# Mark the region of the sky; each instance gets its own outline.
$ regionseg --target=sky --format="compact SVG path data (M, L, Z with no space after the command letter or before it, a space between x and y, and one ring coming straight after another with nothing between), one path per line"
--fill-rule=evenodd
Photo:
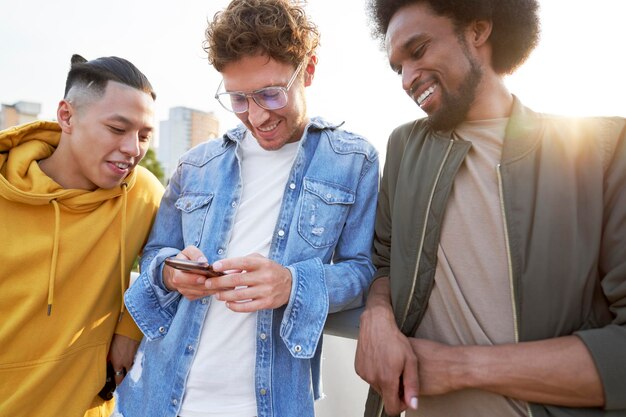
M12 104L18 101L34 101L42 104L41 118L54 119L57 104L62 96L71 55L76 52L88 59L113 55L127 58L148 76L157 93L156 122L167 119L169 108L179 105L216 113L222 132L238 123L238 119L221 108L213 97L221 77L207 62L202 46L207 20L227 4L228 0L108 0L104 2L81 0L0 0L0 103ZM540 0L542 33L539 46L523 66L505 81L510 90L534 110L565 115L626 115L626 26L622 23L626 12L626 0ZM322 115L333 122L345 122L344 129L365 135L383 154L389 134L394 127L424 115L402 90L400 77L391 71L384 52L370 35L363 0L309 0L307 10L321 31L321 45L318 51L319 61L313 85L307 89L309 115Z

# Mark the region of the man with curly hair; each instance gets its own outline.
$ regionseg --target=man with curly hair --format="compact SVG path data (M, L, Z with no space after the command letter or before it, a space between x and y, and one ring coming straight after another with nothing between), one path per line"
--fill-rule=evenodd
M505 88L502 78L523 63L538 41L537 0L404 0L371 0L370 10L376 34L383 40L391 68L400 75L403 89L428 116L399 127L390 136L377 210L374 263L377 269L361 321L356 361L357 373L371 385L365 416L397 415L406 410L406 416L626 416L626 157L626 121L621 118L570 119L532 112Z
M362 137L342 130L321 118L308 118L304 91L313 81L317 60L318 31L298 3L287 0L235 0L213 18L206 31L205 49L210 62L223 76L215 97L224 108L235 113L243 124L227 132L222 138L204 143L183 155L166 191L141 263L143 272L125 296L128 309L146 336L140 347L132 370L118 390L118 413L126 417L254 417L314 416L313 400L320 397L321 337L327 313L362 305L374 271L371 255L379 172L377 151ZM219 276L209 277L175 269L163 262L170 257L210 263Z

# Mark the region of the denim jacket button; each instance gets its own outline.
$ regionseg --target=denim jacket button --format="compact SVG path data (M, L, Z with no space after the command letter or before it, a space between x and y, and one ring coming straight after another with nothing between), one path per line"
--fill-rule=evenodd
M286 234L285 233L284 230L279 230L278 233L279 236L282 237Z
M177 399L173 399L172 402L173 405L177 405L178 403Z
M158 331L160 332L158 333L164 334L166 331L165 327L161 326L162 327L159 327Z
M289 188L292 190L294 190L296 187L295 183L290 183Z
M237 202L235 201L234 200L231 204L231 207L235 208L237 206Z
M266 395L267 391L267 390L263 388L261 389L260 390L260 394L262 395Z
M260 335L260 339L262 340L266 340L267 336L265 333L261 333Z
M207 304L208 302L208 301L207 297L206 297L202 299L201 303L203 304Z
M294 351L297 353L301 352L302 348L300 345L297 345L294 347Z
M224 250L222 249L220 249L216 252L220 255L222 255L224 252Z

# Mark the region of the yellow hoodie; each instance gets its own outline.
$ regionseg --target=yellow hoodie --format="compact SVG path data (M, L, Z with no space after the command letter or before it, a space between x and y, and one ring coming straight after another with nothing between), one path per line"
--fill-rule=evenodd
M37 161L49 156L59 142L60 128L56 123L39 121L0 132L0 415L15 417L58 417L108 416L113 401L103 402L97 395L105 381L107 355L112 335L117 333L139 340L142 336L128 314L123 314L122 294L126 287L133 262L146 240L164 189L156 178L143 167L134 168L120 188L90 191L62 188L40 170Z

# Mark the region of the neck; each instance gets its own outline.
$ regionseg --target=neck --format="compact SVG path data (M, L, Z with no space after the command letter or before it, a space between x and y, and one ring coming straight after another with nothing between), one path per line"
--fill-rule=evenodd
M513 101L513 96L506 87L501 76L491 72L485 72L482 80L476 91L476 97L472 106L467 115L467 121L483 120L509 117L512 109Z
M38 161L38 165L43 172L45 174L65 189L77 189L94 190L98 188L89 183L85 183L80 180L82 176L75 173L73 169L74 165L70 162L71 158L65 154L69 152L63 144L67 139L62 136L58 146L52 154L48 158Z

